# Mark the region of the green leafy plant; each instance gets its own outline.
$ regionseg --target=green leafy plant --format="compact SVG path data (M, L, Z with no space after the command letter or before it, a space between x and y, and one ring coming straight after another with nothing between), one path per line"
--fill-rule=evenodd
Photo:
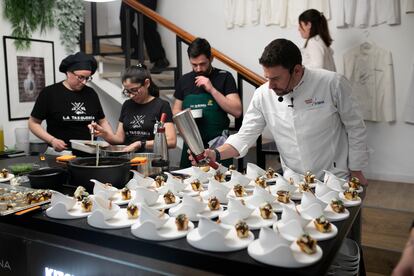
M80 27L84 20L84 14L85 10L83 0L56 0L55 18L58 28L60 32L60 39L63 46L64 46L67 53L71 53L74 52L78 44L78 40L80 32Z
M29 37L30 39L32 34L38 27L42 33L48 28L53 27L53 9L55 0L4 0L4 17L10 21L12 25L12 36L19 38L15 40L15 45L17 49L28 49L30 45Z

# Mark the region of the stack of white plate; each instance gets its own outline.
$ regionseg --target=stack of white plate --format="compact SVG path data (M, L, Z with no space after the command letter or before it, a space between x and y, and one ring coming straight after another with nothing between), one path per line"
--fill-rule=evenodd
M339 251L327 274L328 275L339 275L348 276L358 275L359 271L360 253L358 245L355 241L346 238L343 242Z

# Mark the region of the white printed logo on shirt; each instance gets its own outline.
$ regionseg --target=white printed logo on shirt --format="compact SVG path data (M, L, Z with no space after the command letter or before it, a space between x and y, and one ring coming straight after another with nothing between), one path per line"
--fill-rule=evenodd
M72 107L71 111L75 111L73 112L78 115L85 114L86 114L86 109L83 105L85 104L83 103L72 102Z
M144 121L145 115L137 115L132 118L135 118L131 121L130 126L131 124L131 128L135 129L138 128L142 128L142 126L144 123Z

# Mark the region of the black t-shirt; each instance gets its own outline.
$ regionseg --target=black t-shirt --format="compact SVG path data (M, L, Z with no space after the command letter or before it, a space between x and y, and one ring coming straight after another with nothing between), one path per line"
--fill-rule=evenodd
M97 94L91 87L84 86L81 91L71 91L64 86L62 81L44 88L39 95L32 111L31 116L40 120L46 120L47 124L47 132L57 138L65 141L70 146L70 139L90 140L90 133L87 126L92 120L97 121L105 117L104 113Z
M237 93L237 89L235 81L233 76L227 71L220 69L214 68L208 77L215 88L225 96L232 93ZM191 71L180 78L177 83L175 92L174 97L179 100L183 101L186 96L190 94L194 94L207 93L202 87L197 87L195 84L195 77L197 76L195 72Z
M155 98L151 101L144 104L139 104L130 99L124 102L121 111L119 122L123 123L123 127L125 134L125 139L124 143L128 145L136 141L149 140L154 140L154 124L161 119L161 113L166 113L167 117L166 122L172 122L172 112L169 103L159 98Z

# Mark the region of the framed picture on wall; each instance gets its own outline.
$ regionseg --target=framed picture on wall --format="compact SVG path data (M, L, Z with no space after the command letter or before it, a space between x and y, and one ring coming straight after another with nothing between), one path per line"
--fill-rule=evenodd
M55 83L55 72L54 45L53 41L30 39L30 48L25 50L17 50L13 42L18 38L7 36L3 36L5 68L8 108L9 121L28 119L33 108L35 102L40 92L44 87Z

